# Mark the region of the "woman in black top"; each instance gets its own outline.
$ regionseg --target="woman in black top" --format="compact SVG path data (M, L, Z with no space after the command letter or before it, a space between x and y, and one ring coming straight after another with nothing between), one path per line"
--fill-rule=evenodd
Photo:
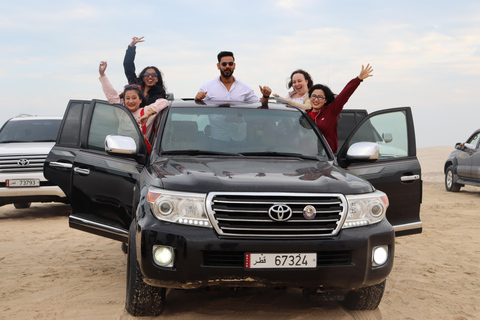
M135 66L134 62L136 53L136 44L139 42L144 42L143 37L133 37L131 42L126 51L123 64L124 64L124 70L129 84L136 84L140 85L147 101L147 105L153 103L158 99L162 98L166 98L166 91L161 72L157 67L149 66L143 69L137 78L135 71Z

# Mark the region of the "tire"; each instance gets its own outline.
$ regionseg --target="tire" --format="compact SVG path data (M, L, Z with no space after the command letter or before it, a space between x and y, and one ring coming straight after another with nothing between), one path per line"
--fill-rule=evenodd
M352 310L373 310L377 308L381 301L385 289L386 279L382 283L350 292L345 295L345 299L340 303L346 308Z
M14 203L14 207L17 209L25 209L30 207L31 205L31 203Z
M445 187L447 191L452 192L458 192L460 189L462 185L455 183L454 180L453 166L451 164L447 169L445 175Z
M133 316L158 316L162 314L165 302L166 288L154 287L149 285L144 282L137 259L135 237L135 221L133 221L130 227L129 234L127 269L126 298L125 309Z

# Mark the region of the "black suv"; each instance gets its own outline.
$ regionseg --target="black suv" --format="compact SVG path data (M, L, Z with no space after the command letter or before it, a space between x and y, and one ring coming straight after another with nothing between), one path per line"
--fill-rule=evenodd
M157 316L163 311L166 288L193 289L210 286L257 286L300 287L308 294L340 299L345 307L352 309L376 309L383 295L385 280L393 268L395 236L422 232L419 216L422 190L421 169L417 159L412 115L409 107L390 109L359 116L358 126L342 129L351 132L335 156L311 119L304 111L283 104L197 103L191 100L174 100L158 116L150 155L141 132L130 112L123 106L94 101L71 101L67 108L56 145L50 153L44 167L44 175L62 188L72 203L71 227L125 242L128 249L126 310L134 316ZM358 121L347 121L349 110L343 112L344 125Z

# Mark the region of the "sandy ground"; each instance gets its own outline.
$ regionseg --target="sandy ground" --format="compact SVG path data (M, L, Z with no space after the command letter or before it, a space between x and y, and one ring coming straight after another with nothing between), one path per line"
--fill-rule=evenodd
M443 163L453 147L419 148L419 158L423 169L424 193L421 213L424 229L423 234L397 238L395 265L389 278L382 302L376 311L351 311L343 309L338 303L309 301L298 290L246 289L235 291L227 289L216 292L197 291L193 292L169 291L163 319L359 319L364 320L395 319L480 319L480 222L479 216L480 188L466 186L458 193L445 192L443 181ZM69 206L60 204L33 204L31 209L17 210L9 205L0 208L0 319L134 319L124 311L126 267L126 257L120 249L120 243L68 228Z

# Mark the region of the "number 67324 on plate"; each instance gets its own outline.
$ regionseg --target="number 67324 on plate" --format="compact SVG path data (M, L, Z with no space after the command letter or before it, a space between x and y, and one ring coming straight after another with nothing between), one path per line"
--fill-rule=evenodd
M262 268L274 269L293 268L316 268L317 264L317 253L245 253L245 269Z

